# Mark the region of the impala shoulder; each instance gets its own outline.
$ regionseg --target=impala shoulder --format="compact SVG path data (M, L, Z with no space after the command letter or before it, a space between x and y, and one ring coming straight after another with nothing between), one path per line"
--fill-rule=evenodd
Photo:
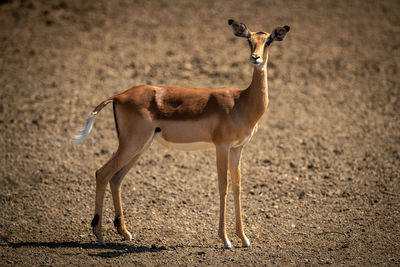
M238 98L243 90L236 88L223 87L221 88L217 88L216 92L214 93L220 97L226 98L230 98L234 99Z

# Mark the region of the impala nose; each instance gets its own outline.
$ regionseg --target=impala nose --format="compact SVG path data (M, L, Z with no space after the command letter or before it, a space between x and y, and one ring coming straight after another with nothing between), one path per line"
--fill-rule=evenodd
M260 57L260 56L255 55L251 55L251 60L253 63L254 64L260 64L262 61Z

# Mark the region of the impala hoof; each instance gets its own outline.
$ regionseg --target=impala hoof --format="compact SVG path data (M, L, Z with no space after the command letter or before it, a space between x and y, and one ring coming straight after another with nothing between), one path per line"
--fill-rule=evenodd
M105 244L106 246L105 241L103 237L100 237L99 239L98 237L97 244L101 246L105 246Z
M245 238L242 240L242 246L243 248L247 248L250 247L250 242L248 238L247 237L243 237Z
M228 240L227 239L224 243L224 249L232 249L233 248L230 241Z
M123 236L124 240L128 240L128 241L132 240L132 234L131 233L127 231L127 232L123 234Z

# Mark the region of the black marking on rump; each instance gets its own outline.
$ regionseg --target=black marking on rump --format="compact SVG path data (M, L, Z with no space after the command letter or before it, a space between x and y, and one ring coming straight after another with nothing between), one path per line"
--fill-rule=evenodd
M119 130L119 128L117 118L115 107L115 102L113 102L113 110L115 125L118 136L120 135Z
M121 226L121 220L120 216L116 216L114 220L114 226L117 228Z
M157 133L161 132L161 128L157 127L155 130L155 133Z
M99 215L97 214L96 213L91 223L91 227L94 227L98 224L99 220Z

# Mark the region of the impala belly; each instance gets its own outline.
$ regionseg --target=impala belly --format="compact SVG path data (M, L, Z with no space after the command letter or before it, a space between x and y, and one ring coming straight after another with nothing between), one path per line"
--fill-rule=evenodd
M203 150L213 148L215 148L215 145L211 142L181 142L183 143L177 142L173 142L166 140L163 136L161 132L155 134L154 139L164 146L169 148L173 148L179 150L188 151ZM233 141L231 144L232 149L233 148L238 147L246 144L250 141L253 135L257 132L258 127L257 123L253 128L250 134L241 139Z
M205 142L200 142L182 143L178 143L170 142L164 139L161 134L156 134L155 139L156 140L165 147L172 148L179 150L187 151L202 150L213 148L215 147L213 143Z

